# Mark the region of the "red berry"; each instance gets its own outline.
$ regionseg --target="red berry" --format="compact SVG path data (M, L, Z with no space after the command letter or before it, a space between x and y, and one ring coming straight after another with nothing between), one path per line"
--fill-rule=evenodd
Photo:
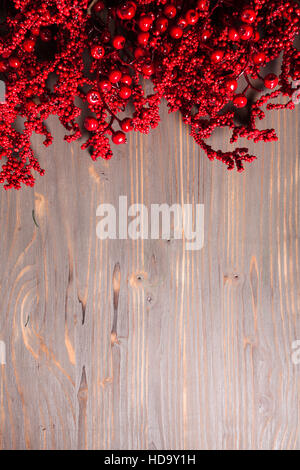
M197 9L201 11L204 11L208 9L207 0L198 0L197 3Z
M273 89L277 87L279 80L278 76L277 75L273 73L268 73L264 79L264 83L265 87L269 89Z
M105 6L104 2L100 0L99 0L94 4L93 9L93 10L95 13L99 13L104 10Z
M178 26L172 26L169 32L170 36L174 39L180 39L182 37L183 33L182 29Z
M146 51L140 47L137 47L134 51L134 55L137 60L141 59L141 58L145 57L146 53Z
M9 64L11 68L15 68L16 69L20 68L21 64L20 60L16 57L13 57L13 56L9 58Z
M252 37L253 33L253 29L252 26L245 24L246 25L241 25L239 29L239 35L242 40L248 40Z
M121 83L128 86L130 86L132 83L132 77L128 74L124 74L123 76L122 74Z
M156 21L155 26L156 30L160 33L164 33L167 29L168 27L168 23L169 23L167 18L163 17L159 17Z
M92 117L87 117L84 122L84 127L89 131L93 132L97 130L99 126L98 120Z
M178 26L182 29L186 28L188 25L188 23L185 17L180 17L182 18L179 18L177 22L177 26Z
M87 95L87 100L89 104L93 105L99 102L100 100L100 96L99 92L95 91L90 91Z
M238 85L238 84L237 80L228 78L225 82L225 89L229 92L233 92L237 89Z
M151 63L143 65L142 69L142 73L147 76L149 76L153 75L155 68L154 70L154 65Z
M24 41L23 45L23 49L27 52L29 52L29 53L33 51L35 46L35 41L31 39L28 39Z
M222 50L217 50L213 52L212 52L210 57L212 62L215 63L217 63L221 62L224 56L224 51Z
M118 145L126 143L126 135L121 131L116 131L118 132L114 132L112 136L112 140L114 144Z
M112 70L109 74L109 81L112 83L117 83L121 80L122 74L119 70Z
M153 22L152 17L151 17L147 15L143 15L139 20L138 24L140 29L145 32L149 31L151 27Z
M137 39L138 43L143 46L145 47L149 41L150 35L148 32L142 32L138 34Z
M242 108L246 106L247 104L247 99L245 95L241 94L238 95L237 94L233 100L233 103L236 108Z
M266 59L266 57L265 53L261 52L259 52L252 55L252 59L255 65L260 65L264 63Z
M202 31L200 36L202 41L207 41L211 35L213 33L209 30L204 30Z
M228 32L228 36L231 41L239 41L240 37L238 31L234 28L230 28Z
M119 91L119 96L123 99L129 99L132 93L131 87L130 89L129 87L125 85L121 87Z
M104 79L100 81L98 85L99 85L100 90L103 92L108 92L110 91L112 87L111 85L111 81Z
M166 4L164 8L164 14L167 18L171 19L175 18L177 14L177 10L175 6L170 4Z
M43 29L40 33L40 37L43 42L50 42L52 39L52 33L50 29L47 28Z
M105 51L103 47L104 46L98 45L94 45L91 49L91 54L94 59L99 59L103 58Z
M133 120L129 118L125 118L125 119L121 121L121 129L125 132L129 132L133 130L134 129L132 121Z
M39 36L40 35L40 31L39 27L35 26L33 26L31 30L31 34L35 36Z
M193 25L197 23L199 19L199 16L196 10L192 9L191 9L187 11L185 17L186 20L189 25Z
M117 14L121 20L130 20L135 16L137 8L135 3L132 1L127 1L117 9Z
M254 22L256 18L256 13L253 9L249 8L246 8L242 11L241 16L241 20L246 23L248 23L250 24Z
M7 70L7 66L5 62L4 61L0 61L0 73L2 73L6 71Z
M119 35L114 37L112 42L115 49L120 50L124 48L126 40L124 36Z

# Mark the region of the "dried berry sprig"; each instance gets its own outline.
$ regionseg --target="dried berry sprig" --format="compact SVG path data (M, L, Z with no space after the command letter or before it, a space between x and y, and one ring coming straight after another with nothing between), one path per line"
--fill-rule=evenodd
M7 188L20 188L22 184L33 186L35 181L31 170L44 174L30 146L32 133L45 135L44 145L52 144L52 137L45 124L49 115L56 115L67 132L65 139L69 143L83 136L79 119L83 111L78 105L78 98L87 103L89 111L84 120L84 128L90 133L82 148L90 148L93 159L112 157L110 140L115 144L126 143L126 134L134 130L147 133L159 123L159 110L162 99L167 100L170 112L180 111L184 122L191 126L191 134L210 159L217 159L225 163L229 169L243 170L244 162L249 162L256 158L245 147L226 152L212 149L206 141L218 127L228 127L232 130L231 143L242 137L255 142L277 140L274 129L258 130L255 121L265 118L264 105L268 109L293 108L293 82L300 78L299 53L294 44L299 28L299 1L269 0L157 0L113 1L89 0L14 0L6 3L0 26L0 79L5 81L7 91L6 102L0 105L0 158L4 162L0 173L0 182ZM283 54L280 74L264 72L264 66ZM238 108L246 108L248 115L247 124L238 124L236 118ZM22 132L16 130L15 122L20 115L24 120L24 128ZM151 80L154 90L146 93L142 79ZM286 104L269 102L283 95L289 99ZM251 101L252 91L259 95Z

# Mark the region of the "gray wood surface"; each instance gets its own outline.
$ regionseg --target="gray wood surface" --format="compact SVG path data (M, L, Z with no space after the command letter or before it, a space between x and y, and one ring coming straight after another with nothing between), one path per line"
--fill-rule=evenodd
M6 343L6 365L0 365L0 449L300 449L300 366L292 362L292 343L300 338L299 185L299 110L273 112L262 125L277 128L279 143L249 145L260 158L243 173L229 172L218 162L210 163L188 135L188 130L175 115L168 116L163 108L161 126L149 136L132 135L127 146L116 148L113 160L94 163L79 149L80 143L70 146L62 142L63 130L52 120L49 127L55 130L55 145L45 150L36 136L33 144L47 173L37 181L35 188L14 192L0 191L0 340ZM118 205L118 195L128 195L128 203L203 203L205 207L205 247L200 251L185 251L183 241L152 240L138 241L127 240L101 241L96 238L96 207L103 202ZM215 147L228 148L226 131L219 131L211 141ZM38 226L33 222L33 209Z

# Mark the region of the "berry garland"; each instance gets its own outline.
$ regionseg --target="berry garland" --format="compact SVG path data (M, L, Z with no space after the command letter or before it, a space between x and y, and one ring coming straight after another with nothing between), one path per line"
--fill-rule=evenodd
M256 158L245 148L237 148L229 153L213 149L206 141L217 127L229 127L232 131L231 144L241 137L258 141L272 141L277 139L274 129L258 130L254 121L264 119L263 104L268 109L293 108L293 82L300 79L299 53L294 44L299 31L300 1L288 0L135 0L131 1L71 0L3 0L0 28L0 79L6 84L6 101L0 104L0 157L2 165L0 181L5 187L19 189L22 184L33 186L35 181L32 171L44 173L32 150L30 140L33 133L45 135L45 146L51 145L53 139L44 122L51 115L56 115L69 134L64 139L71 142L82 137L82 129L78 119L83 113L80 99L88 105L88 114L83 124L89 135L81 149L90 149L94 160L100 157L109 160L112 156L110 142L121 144L126 143L126 134L134 130L147 133L159 123L159 109L162 98L167 101L170 112L180 111L184 122L190 126L192 136L211 160L218 159L225 163L229 169L243 170L243 164ZM282 60L280 75L260 70L267 64L280 56ZM246 108L248 115L247 124L241 124L237 119L238 108ZM280 95L288 97L287 104L269 103ZM24 128L20 133L14 125L18 116L23 118ZM143 79L150 79L153 85L151 93L146 93ZM255 102L252 91L261 93ZM120 117L126 109L127 117Z

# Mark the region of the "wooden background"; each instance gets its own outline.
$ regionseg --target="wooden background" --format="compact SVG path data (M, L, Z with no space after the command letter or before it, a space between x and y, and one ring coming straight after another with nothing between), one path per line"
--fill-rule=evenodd
M300 366L292 362L292 342L300 338L299 169L299 110L274 112L262 125L277 128L280 143L249 145L260 158L243 173L229 172L218 162L210 163L188 135L188 130L175 115L169 116L163 108L163 124L148 137L131 135L129 145L116 148L113 161L93 163L78 147L62 143L63 130L51 120L50 129L57 127L54 146L45 150L38 137L32 142L47 173L37 181L35 188L14 192L0 191L1 242L0 247L0 340L6 343L6 365L0 366L0 448L8 449L300 449ZM118 195L128 195L128 203L203 203L205 207L205 246L200 252L185 251L183 241L99 241L96 236L96 207L103 202L118 205ZM212 140L213 145L226 149L227 132L219 131ZM33 209L39 228L35 225L32 215Z

